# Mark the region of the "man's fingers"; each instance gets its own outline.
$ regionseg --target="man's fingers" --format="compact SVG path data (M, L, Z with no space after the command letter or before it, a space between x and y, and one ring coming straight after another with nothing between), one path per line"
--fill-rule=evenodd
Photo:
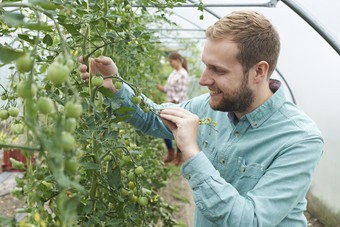
M163 121L169 128L172 131L177 128L179 128L178 129L182 127L184 123L183 120L185 118L179 117L181 116L171 115L173 114L160 113L160 116Z
M93 75L96 75L97 71L97 67L95 59L90 59L91 67L91 71Z
M101 56L99 57L94 59L94 60L96 63L100 63L106 65L112 64L113 63L111 59L107 57L103 56Z
M80 65L78 68L78 69L81 73L85 73L87 70L87 66L85 65Z
M83 73L80 75L81 79L85 80L89 78L89 74L90 73L87 72Z
M81 56L78 58L78 62L82 64L84 64L83 57L84 56Z
M192 113L182 108L178 107L167 107L163 109L160 112L160 113L172 115L183 118L188 116L192 115Z
M176 129L176 124L174 124L174 123L163 118L160 119L166 124L168 128L172 131L175 129Z

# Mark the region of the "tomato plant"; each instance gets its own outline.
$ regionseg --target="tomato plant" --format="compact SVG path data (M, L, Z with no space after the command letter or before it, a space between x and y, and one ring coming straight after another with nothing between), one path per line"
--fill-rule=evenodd
M79 77L77 58L83 56L85 64L89 65L89 58L102 55L111 57L119 67L119 72L124 80L116 75L109 76L115 80L115 86L120 89L123 80L136 92L132 102L140 105L146 114L150 109L140 96L142 91L150 98L156 82L150 83L150 75L158 75L161 70L160 59L164 54L158 42L150 42L157 39L147 28L150 21L169 23L167 8L184 1L176 0L163 1L153 0L140 1L124 0L83 1L59 0L50 1L42 0L28 0L27 2L17 1L4 1L0 3L0 36L11 41L0 43L0 56L1 66L8 65L11 71L8 87L1 85L1 99L5 102L0 111L1 121L9 127L11 139L0 141L0 148L20 148L27 159L27 168L23 177L17 179L17 185L12 194L25 201L26 207L20 210L28 215L19 225L24 226L122 226L155 226L161 221L164 226L173 226L172 209L158 194L160 188L164 186L168 176L168 171L160 160L163 144L161 140L149 137L138 132L125 123L132 109L122 106L122 100L100 86L101 79L90 73L90 79L96 79L87 85ZM11 143L20 134L24 134L23 145L19 146ZM15 226L17 222L13 219L1 219L3 224ZM149 4L154 4L158 10L154 12L146 11ZM38 155L38 161L33 166L31 160L34 153Z

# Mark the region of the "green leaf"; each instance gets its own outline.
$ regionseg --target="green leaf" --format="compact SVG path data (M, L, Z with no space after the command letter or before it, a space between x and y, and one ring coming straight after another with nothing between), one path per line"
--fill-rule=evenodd
M23 163L12 158L9 158L11 162L13 167L16 168L24 170L26 170L26 168L24 164L25 163Z
M109 168L109 170L110 170L105 177L105 179L108 185L113 188L121 188L122 185L121 178L120 168L116 167L117 168Z
M89 169L95 170L99 169L100 166L96 163L92 162L87 162L85 163L81 163L80 166L84 169L91 170Z
M89 116L86 120L86 124L89 125L90 125L94 124L94 120L95 120L94 116Z
M10 26L14 26L14 27L22 25L25 23L24 20L25 16L23 14L7 12L5 13L4 14L4 18L6 23Z
M135 111L135 109L128 107L122 106L124 107L121 107L117 109L116 108L117 113L122 114L126 114L130 112Z
M29 2L35 5L38 5L47 10L54 10L56 9L56 5L52 2L48 0L29 0Z
M112 97L114 98L110 98L104 99L104 104L107 104L105 105L110 106L110 108L114 110L118 109L121 105L123 103L124 99L119 97Z
M45 35L45 37L43 39L43 44L44 42L47 46L51 46L53 44L53 40L51 36L49 34Z
M36 38L34 35L32 39L27 35L23 34L18 34L18 36L19 38L28 42L32 44L35 44L35 40Z
M114 97L114 93L109 89L108 88L100 87L99 90L104 96L109 97Z
M113 122L117 123L123 121L127 120L131 118L131 115L126 115L124 116L119 116L113 119Z
M92 139L92 135L90 131L84 131L80 133L83 138L86 139Z
M59 24L61 25L73 36L82 36L82 35L80 32L79 34L78 27L75 26L71 24L61 23Z
M52 31L52 26L50 26L46 24L28 23L30 24L26 24L22 26L31 30L45 31L50 32Z
M13 49L11 49L7 47L0 47L0 60L1 62L6 64L16 59L22 55L23 55L23 52L18 51Z
M0 216L0 222L1 226L15 225L16 223L15 217L9 218Z

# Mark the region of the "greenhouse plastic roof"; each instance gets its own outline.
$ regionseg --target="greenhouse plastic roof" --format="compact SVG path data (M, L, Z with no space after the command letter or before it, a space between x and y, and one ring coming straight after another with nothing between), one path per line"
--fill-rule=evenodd
M340 32L336 24L338 12L340 9L340 2L336 0L327 0L323 1L313 0L239 0L202 0L204 8L202 13L197 6L200 0L187 0L187 2L170 10L173 14L169 19L177 24L177 26L160 26L156 23L149 29L158 31L160 39L165 43L176 44L180 39L205 40L205 30L220 18L235 10L252 9L259 11L269 18L280 30L281 26L292 26L296 23L293 21L297 19L306 23L306 26L313 27L316 32L328 42L331 47L340 55ZM203 20L199 19L203 15Z

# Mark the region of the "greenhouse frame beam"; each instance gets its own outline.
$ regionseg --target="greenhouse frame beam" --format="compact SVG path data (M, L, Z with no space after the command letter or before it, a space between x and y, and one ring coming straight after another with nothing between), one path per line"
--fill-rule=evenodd
M340 45L335 38L333 38L331 34L313 18L306 13L302 8L293 1L291 0L280 0L285 4L297 14L304 20L316 31L322 36L325 41L327 41L330 46L340 55Z
M180 28L173 28L175 29L167 28L161 28L159 29L157 28L153 29L146 29L149 31L200 31L204 32L207 30L205 29L196 29Z
M275 7L278 0L272 0L266 3L253 3L235 4L231 4L233 3L227 4L202 4L203 8L210 7L210 8L215 7ZM172 6L175 7L181 7L179 8L185 7L189 7L193 8L194 7L198 7L198 3L193 3L195 4L190 4L176 5ZM131 6L134 7L146 7L148 8L153 7L157 7L153 5L141 5L135 4ZM164 8L166 7L165 5Z
M206 37L158 37L161 39L206 39Z
M203 6L203 10L207 11L209 13L214 16L218 19L222 18L211 10L206 8L206 6ZM187 0L190 2L195 4L196 5L198 4L193 0Z
M190 20L174 12L173 14L182 19L193 25L199 29L204 29L202 28L198 25Z

